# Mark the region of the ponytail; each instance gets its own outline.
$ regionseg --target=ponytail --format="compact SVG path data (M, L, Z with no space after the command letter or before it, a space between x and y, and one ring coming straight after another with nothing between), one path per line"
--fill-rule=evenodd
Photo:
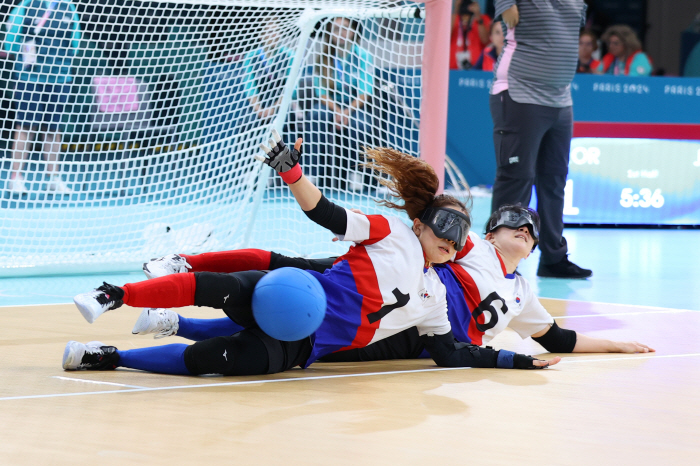
M388 188L391 195L404 201L402 205L386 200L376 201L381 205L398 210L405 210L411 220L418 218L430 206L439 207L451 205L460 207L468 216L471 212L464 203L452 196L444 194L436 196L439 188L439 180L434 170L426 161L403 153L394 149L378 147L366 149L365 154L368 161L363 165L379 173L389 175L392 179L379 178L379 183Z

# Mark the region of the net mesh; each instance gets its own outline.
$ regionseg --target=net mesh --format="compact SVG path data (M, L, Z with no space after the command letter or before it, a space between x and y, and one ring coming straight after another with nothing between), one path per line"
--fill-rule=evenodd
M287 141L304 138L303 170L334 202L370 213L381 211L374 201L387 195L375 178L360 165L362 146L387 146L417 156L421 74L420 70L424 21L413 14L419 5L407 2L369 1L223 1L170 3L103 0L27 0L10 10L4 29L3 111L5 124L0 141L5 156L0 174L0 275L132 270L147 259L173 252L194 253L243 247L260 247L284 253L317 256L342 253L348 246L331 242L331 235L306 218L279 178L252 157L275 127Z

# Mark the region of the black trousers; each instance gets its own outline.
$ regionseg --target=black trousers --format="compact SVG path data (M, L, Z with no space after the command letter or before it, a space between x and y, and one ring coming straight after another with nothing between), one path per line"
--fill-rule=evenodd
M277 340L264 333L255 322L252 311L252 295L256 284L265 274L264 270L229 273L196 272L195 305L222 309L232 320L245 328L240 332L228 337L218 337L194 343L185 350L185 365L192 374L257 375L282 372L306 362L312 350L311 338L290 342Z
M526 206L530 203L533 185L537 193L537 210L541 219L540 239L541 263L552 264L564 259L568 251L566 241L563 237L563 227L564 191L568 169L571 137L573 132L573 107L558 108L514 102L507 91L490 96L490 108L494 125L494 142L497 170L493 189L492 212L504 204L519 204Z

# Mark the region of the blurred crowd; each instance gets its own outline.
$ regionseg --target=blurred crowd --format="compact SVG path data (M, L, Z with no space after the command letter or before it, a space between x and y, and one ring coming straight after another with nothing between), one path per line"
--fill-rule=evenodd
M611 25L605 28L600 36L594 31L602 29L589 20L580 31L579 46L579 58L577 73L604 74L631 76L648 76L653 74L654 70L652 59L643 50L642 44L636 32L630 26L622 24ZM450 69L492 71L504 47L505 38L503 22L494 20L483 12L479 2L471 0L454 0L450 49Z

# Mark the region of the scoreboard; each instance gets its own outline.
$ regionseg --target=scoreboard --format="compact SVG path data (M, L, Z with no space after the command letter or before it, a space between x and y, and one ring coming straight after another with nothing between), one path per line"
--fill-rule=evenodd
M700 225L700 78L599 76L577 74L571 84L574 116L574 132L570 150L569 177L566 187L564 221L568 224L620 225ZM454 70L450 72L447 143L447 153L460 169L470 185L492 185L496 170L493 143L493 129L489 107L489 90L494 74L487 72Z
M568 178L565 193L564 221L568 224L605 224L632 225L647 224L670 225L700 225L700 141L670 140L632 138L583 138L572 138Z

